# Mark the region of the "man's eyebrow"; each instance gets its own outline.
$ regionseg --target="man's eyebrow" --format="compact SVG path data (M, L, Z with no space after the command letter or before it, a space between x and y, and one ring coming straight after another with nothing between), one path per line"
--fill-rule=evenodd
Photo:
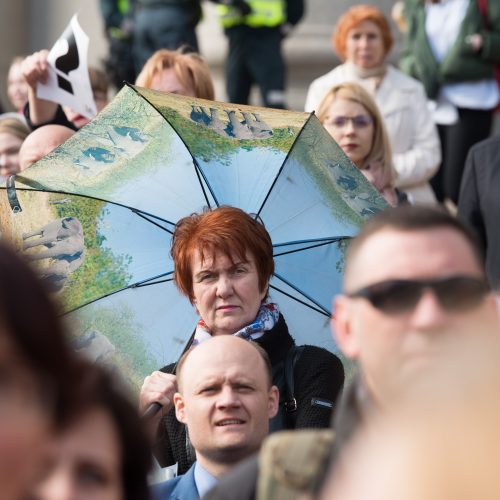
M195 389L196 391L200 389L208 387L212 385L217 385L221 383L222 379L221 377L209 377L199 382L199 383L195 385Z

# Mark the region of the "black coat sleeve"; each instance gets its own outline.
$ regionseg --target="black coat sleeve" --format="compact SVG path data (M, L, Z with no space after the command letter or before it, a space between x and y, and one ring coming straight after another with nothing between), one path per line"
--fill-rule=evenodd
M330 401L334 404L342 389L344 381L344 370L341 360L329 351L315 346L306 346L295 366L295 393L298 407L295 419L295 428L326 428L330 426L333 410L313 403L314 398Z
M194 462L194 452L188 456L186 426L177 420L175 412L175 408L171 408L160 421L155 443L154 444L154 453L156 458L162 467L178 464L178 475L184 474L191 466ZM176 364L170 364L160 370L166 373L175 373Z
M486 231L483 217L480 205L480 199L478 190L476 170L477 148L473 147L469 152L466 162L462 179L458 203L458 211L459 217L472 227L477 234L483 246L483 250L486 251L487 241Z

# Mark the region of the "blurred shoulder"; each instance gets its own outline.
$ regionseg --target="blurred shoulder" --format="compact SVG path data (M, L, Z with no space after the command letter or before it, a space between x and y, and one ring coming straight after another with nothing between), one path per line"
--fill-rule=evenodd
M309 345L304 345L302 352L297 361L296 368L297 372L303 371L314 372L313 367L317 368L323 366L335 371L340 371L343 375L343 366L342 362L338 356L326 349L317 346Z
M390 80L392 84L396 86L402 90L408 91L425 96L425 91L422 83L391 65L388 65L386 78Z

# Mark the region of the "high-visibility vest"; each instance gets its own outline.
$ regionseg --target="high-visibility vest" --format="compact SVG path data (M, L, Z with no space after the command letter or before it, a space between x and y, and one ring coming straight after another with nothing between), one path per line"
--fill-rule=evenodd
M261 27L276 27L286 22L286 9L285 0L246 0L251 9L251 13L245 16L241 15L239 10L231 6L219 4L217 8L221 23L224 28L227 28L238 25L245 25L256 28Z
M127 13L129 13L128 12L130 8L129 1L127 0L118 0L117 2L117 6L119 13L123 15Z

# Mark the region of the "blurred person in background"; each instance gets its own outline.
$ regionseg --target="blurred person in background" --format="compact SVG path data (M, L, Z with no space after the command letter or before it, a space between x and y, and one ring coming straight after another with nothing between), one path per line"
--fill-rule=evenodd
M36 129L27 136L20 149L19 154L19 166L21 171L24 170L59 146L69 138L74 135L75 131L67 127L60 125L46 125Z
M393 45L393 40L388 21L380 9L371 5L356 5L341 16L333 32L332 41L336 52L343 63L311 83L307 95L305 107L306 111L318 110L321 101L332 86L346 82L355 82L363 86L373 97L383 117L392 148L394 167L397 173L396 186L407 194L411 203L435 203L436 199L428 181L438 170L441 159L440 145L437 131L430 112L427 107L427 100L422 84L416 80L405 75L387 62L387 57Z
M45 83L48 76L48 50L43 50L34 53L24 59L22 66L23 74L29 86L28 97L28 102L24 109L24 114L29 127L33 130L44 125L54 124L61 125L76 130L84 126L90 120L76 112L67 106L63 107L54 102L36 97L36 87L38 82ZM96 106L98 112L104 108L108 102L108 98L109 82L107 77L100 69L89 67L89 74L90 82Z
M268 0L264 2L260 0L211 0L216 3L220 21L229 43L229 50L225 65L226 91L229 102L240 104L248 104L252 87L255 83L259 88L263 106L274 108L286 108L286 67L282 52L282 42L304 15L304 0Z
M134 82L137 74L133 59L131 56L133 44L133 17L136 0L100 0L100 7L102 16L104 23L105 33L108 43L108 54L105 62L106 72L109 76L112 83L116 89L120 89L124 82Z
M14 109L21 114L23 113L24 107L28 100L28 85L22 73L22 62L25 58L21 56L17 56L12 61L8 71L7 82L7 94Z
M500 199L498 195L500 188L500 136L495 136L478 143L471 148L467 157L458 203L458 215L475 230L486 254L486 272L492 288L500 295L500 227L498 221L498 215L500 211Z
M397 175L394 168L389 140L382 117L373 98L359 85L353 82L336 85L329 90L319 105L317 114L318 118L328 132L343 150L347 156L388 202L392 206L407 202L406 196L394 187L397 180Z
M431 182L439 201L450 200L456 205L467 154L471 146L489 136L493 118L493 111L500 101L500 92L494 77L494 64L500 64L500 5L499 1L485 0L489 12L487 19L481 14L478 0L406 0L404 14L407 21L407 29L404 36L400 64L403 71L422 82L428 98L433 101L434 119L437 124L441 141L443 163L441 168Z
M97 365L79 361L74 370L79 374L78 381L74 385L73 399L67 409L66 419L49 444L45 458L43 470L28 500L150 500L147 478L152 458L148 439L135 407L109 373Z
M2 244L0 248L0 356L0 480L2 500L14 500L25 498L39 474L45 446L50 440L53 433L63 422L72 397L75 379L72 370L73 356L68 346L54 305L31 269L11 250Z
M200 55L192 52L186 53L183 48L174 51L165 49L159 50L152 55L147 61L137 77L135 85L155 90L211 100L215 99L213 82L208 65Z
M30 132L21 117L16 117L8 116L4 118L0 115L0 176L5 177L16 174L21 170L19 156L20 149L24 141Z
M183 46L194 52L199 52L198 42L195 29L202 16L201 0L135 0L136 6L133 21L133 54L136 71L139 72L151 55L159 49L175 50Z

